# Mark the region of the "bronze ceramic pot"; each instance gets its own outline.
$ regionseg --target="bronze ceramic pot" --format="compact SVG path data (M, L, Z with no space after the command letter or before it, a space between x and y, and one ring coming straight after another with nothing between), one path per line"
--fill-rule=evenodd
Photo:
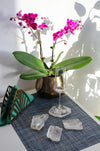
M54 98L59 96L59 95L54 89L54 83L55 77L42 77L44 78L37 79L36 84L36 88L37 92L39 95L40 96L46 98Z

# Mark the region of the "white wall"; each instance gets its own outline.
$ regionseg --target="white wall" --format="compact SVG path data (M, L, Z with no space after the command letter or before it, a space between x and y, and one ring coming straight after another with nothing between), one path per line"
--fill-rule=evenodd
M84 27L82 31L78 31L74 36L72 35L68 40L67 46L60 45L56 47L55 54L57 54L64 49L64 54L62 58L66 59L67 58L83 55L88 55L92 57L93 61L88 66L78 70L71 72L67 72L68 78L67 82L68 84L67 91L74 99L79 101L82 104L90 111L94 114L100 115L100 86L99 82L100 78L100 66L99 68L100 60L99 50L100 46L100 5L95 6L97 0L70 0L4 0L0 0L0 39L0 96L3 96L8 85L17 85L25 90L27 89L34 88L34 81L27 81L19 79L19 75L28 69L16 61L12 54L13 51L21 50L25 52L25 48L23 44L21 44L22 41L17 37L22 37L21 33L17 30L15 24L9 21L9 18L13 16L20 10L24 13L29 12L38 13L40 17L43 16L48 16L50 20L54 23L54 31L56 31L63 27L65 23L67 18L74 19L80 19L81 16ZM43 50L45 55L50 57L50 47L52 44L52 36L50 33L48 37L47 35L44 42L43 40ZM32 42L28 41L28 53L33 51L33 46ZM39 51L36 52L38 53L32 52L38 55ZM96 9L92 7L96 6Z

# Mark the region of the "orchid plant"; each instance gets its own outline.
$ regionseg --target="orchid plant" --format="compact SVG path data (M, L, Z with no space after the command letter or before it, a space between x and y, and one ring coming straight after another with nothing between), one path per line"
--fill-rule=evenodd
M69 33L74 35L74 31L77 30L81 29L82 27L81 21L75 21L68 19L67 20L66 25L60 30L54 33L53 34L53 45L49 48L51 48L51 58L50 60L51 64L49 68L46 62L45 63L45 58L43 54L42 45L41 35L42 31L50 27L48 26L47 22L48 18L44 17L41 17L42 23L40 24L37 23L38 18L38 14L31 13L23 14L22 15L22 11L19 11L16 15L16 17L13 17L9 19L12 20L17 21L18 25L24 29L28 28L30 30L27 32L37 39L37 44L39 44L40 48L40 59L32 55L27 52L17 51L13 52L14 57L22 64L34 70L33 72L24 73L20 75L20 78L27 80L31 80L38 79L42 77L53 76L55 75L55 69L58 67L66 67L66 71L71 70L78 69L87 65L88 64L92 61L92 58L89 56L82 56L68 59L57 63L59 59L63 52L60 52L56 60L54 60L54 51L57 43L61 42L63 41L66 45L66 40L63 40L63 37L63 36L68 34Z

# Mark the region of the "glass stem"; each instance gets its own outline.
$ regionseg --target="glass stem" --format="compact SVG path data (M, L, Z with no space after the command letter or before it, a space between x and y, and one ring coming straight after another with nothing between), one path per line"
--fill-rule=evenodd
M59 93L59 106L57 107L61 108L61 93Z

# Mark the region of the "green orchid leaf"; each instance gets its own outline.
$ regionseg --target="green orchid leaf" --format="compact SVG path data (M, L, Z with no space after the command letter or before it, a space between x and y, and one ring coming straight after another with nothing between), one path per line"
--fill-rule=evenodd
M56 60L53 65L54 67L55 65L58 61L63 52L64 51L60 52Z
M63 61L55 65L54 68L59 67L66 67L66 72L68 70L72 70L81 68L89 64L92 60L93 59L89 56L80 56L82 57L71 58Z
M43 63L45 68L48 69L49 69L46 63L44 61Z
M52 69L58 61L60 57L63 52L64 51L60 52L55 62L53 63L52 64L50 68Z
M94 116L99 120L100 120L100 116Z
M42 77L46 77L47 75L40 72L27 72L29 73L24 73L20 75L20 78L26 80L33 80L38 79Z
M13 52L14 57L18 60L16 61L18 61L22 64L28 67L43 73L47 73L47 70L46 70L42 61L34 56L26 52L18 51L17 51Z
M60 52L55 62L54 61L54 66L58 61L59 59L63 52L64 51Z

